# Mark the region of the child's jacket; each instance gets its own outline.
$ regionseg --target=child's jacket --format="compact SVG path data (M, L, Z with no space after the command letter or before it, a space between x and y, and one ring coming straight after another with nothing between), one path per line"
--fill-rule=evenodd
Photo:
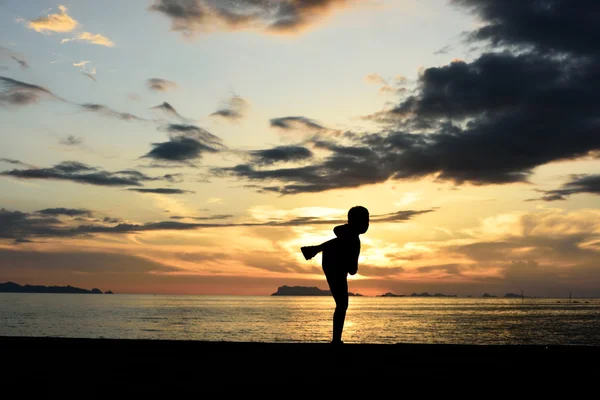
M326 274L343 274L348 273L352 275L356 274L358 269L358 261L361 245L359 237L347 224L335 226L334 231L336 238L329 241L324 247L322 258L322 268Z

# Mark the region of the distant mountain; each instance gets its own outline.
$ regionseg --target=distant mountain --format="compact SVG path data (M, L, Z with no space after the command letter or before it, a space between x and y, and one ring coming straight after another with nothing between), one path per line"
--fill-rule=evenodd
M439 293L432 294L426 293L428 292L424 292L419 294L417 293L413 293L409 296L414 297L457 297L457 295L447 295Z
M387 292L387 293L380 295L376 296L379 297L407 297L404 295L395 294L391 292Z
M331 296L331 292L328 290L323 290L316 287L290 286L285 285L278 288L277 292L271 294L271 296ZM349 291L349 296L363 296L360 294L355 294Z
M70 286L48 286L26 285L22 286L18 284L11 282L7 282L5 283L0 283L0 293L62 293L85 294L102 294L103 292L96 288L91 289L93 290L88 290Z

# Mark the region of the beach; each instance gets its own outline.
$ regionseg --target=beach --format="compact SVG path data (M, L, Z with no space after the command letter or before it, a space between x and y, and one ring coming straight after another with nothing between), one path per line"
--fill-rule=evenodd
M55 386L58 382L71 383L100 390L150 391L154 393L163 393L176 389L188 388L191 383L199 385L204 390L226 388L223 383L229 381L239 385L319 384L330 385L334 382L358 383L374 382L391 387L397 382L405 387L431 379L500 378L510 378L507 384L525 379L542 378L546 382L554 376L561 378L595 376L600 370L597 363L600 355L600 346L518 346L403 344L388 345L370 344L345 344L338 346L322 343L210 342L206 341L16 337L0 336L0 348L5 360L11 360L6 376L7 382L37 382Z

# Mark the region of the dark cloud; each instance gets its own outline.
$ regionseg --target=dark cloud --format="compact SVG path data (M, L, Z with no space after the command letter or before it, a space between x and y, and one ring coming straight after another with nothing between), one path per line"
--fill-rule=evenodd
M384 148L382 151L371 150L368 144L356 143L363 146L353 146L333 145L324 141L319 141L318 147L325 148L329 147L331 151L326 157L312 164L293 168L280 168L264 169L256 168L265 165L263 160L259 158L260 164L241 164L233 167L215 168L211 171L217 176L229 176L243 179L259 183L259 191L268 192L277 192L283 194L294 194L312 192L320 192L343 187L350 188L370 184L385 182L392 173Z
M0 162L3 162L28 168L33 168L33 166L29 164L21 162L22 161L12 159L4 158L0 158Z
M296 129L301 128L299 129L320 130L325 129L324 127L312 120L308 118L301 116L290 116L286 117L275 118L270 120L270 126L287 130Z
M97 80L94 74L87 72L82 71L81 74L94 81L95 82L97 82Z
M220 138L199 127L194 125L174 124L170 124L162 129L167 131L170 137L169 141L160 143L152 143L153 149L141 158L149 158L155 161L161 162L181 164L188 164L192 161L200 159L204 153L215 153L225 148Z
M104 105L87 103L85 104L79 104L78 106L85 111L97 113L102 115L111 117L127 121L145 121L145 119L141 118L129 113L116 111Z
M10 58L19 64L19 66L23 69L27 69L29 68L29 64L26 61L19 58L15 56L11 56Z
M29 68L29 65L22 55L12 50L2 46L0 46L0 61L7 60L12 60L19 64L22 69L26 69ZM9 69L6 67L2 69Z
M167 91L178 87L178 85L174 82L163 79L157 78L151 78L146 81L146 85L148 89L154 91L165 92Z
M437 50L432 54L436 55L444 55L449 53L453 48L451 45L447 45Z
M554 201L565 200L572 195L584 193L600 195L600 175L577 175L573 176L572 180L566 183L559 189L547 191L540 191L546 194L539 200L550 201Z
M600 32L597 27L600 10L600 4L595 0L578 0L576 8L572 0L516 0L508 1L486 0L452 0L454 4L470 9L486 22L479 28L470 33L470 39L477 41L490 41L494 46L504 45L524 47L533 47L545 52L562 52L596 56L600 50Z
M61 236L60 231L61 221L53 216L42 216L15 211L10 211L0 207L0 238L7 239L23 240L30 236L34 237Z
M103 115L127 121L144 121L146 120L129 113L116 111L104 105L88 103L80 104L70 102L56 95L49 90L43 87L26 83L6 77L0 76L0 107L4 104L19 106L23 106L37 103L44 98L52 99L73 105L84 111L97 113Z
M219 29L235 30L242 29L258 29L270 33L286 33L298 31L316 22L319 18L337 8L345 6L350 1L346 0L312 0L308 1L286 0L273 1L269 0L155 0L154 4L150 6L150 10L160 12L171 18L172 22L171 30L190 36L196 33Z
M279 146L277 147L263 150L251 151L249 153L252 158L254 163L258 165L269 165L281 162L291 162L307 160L313 157L313 153L307 148L300 146Z
M166 181L173 183L180 183L184 181L183 174L179 173L175 173L177 174L166 174L163 176Z
M60 180L78 183L102 186L142 186L142 181L155 180L137 171L131 170L112 172L104 171L78 162L70 161L66 161L49 168L14 169L9 171L0 172L0 176L4 176L23 179Z
M175 230L192 230L208 228L257 227L279 227L321 225L334 225L347 223L346 215L335 218L299 217L287 219L274 219L258 222L236 223L190 223L174 221L163 221L140 224L123 223L119 220L107 217L102 220L103 224L82 224L78 226L72 226L73 219L68 224L56 217L64 215L71 217L78 210L60 209L52 209L46 214L11 211L1 208L0 213L0 238L17 240L18 239L87 236L101 233L110 234L135 233L150 231ZM416 216L435 211L433 210L425 210L417 211L407 210L388 214L374 215L370 217L371 223L394 222L402 222L411 219ZM232 215L216 215L204 217L175 217L172 219L216 220L229 219ZM156 193L151 188L148 193ZM106 223L116 223L116 225L110 225Z
M73 217L82 216L92 217L93 213L89 210L85 209L73 209L65 208L59 207L61 208L49 208L37 211L38 214L45 215L50 215L55 216L64 215Z
M163 103L157 106L151 107L151 109L159 110L170 116L178 118L182 120L186 119L180 115L173 106L166 102L163 102Z
M221 169L214 172L247 180L261 190L289 194L347 188L393 180L409 180L430 177L439 182L477 185L527 183L537 167L554 162L582 158L600 150L600 120L597 116L597 106L600 102L600 63L597 21L590 16L599 14L600 2L584 1L575 8L568 0L541 1L531 0L501 2L488 0L456 0L454 4L470 7L483 19L483 28L476 28L470 39L504 46L468 62L457 60L440 67L425 68L420 75L413 95L403 98L394 107L367 117L382 124L382 132L325 137L320 131L309 141L330 153L322 158L314 158L312 164L298 168L265 168L256 162ZM290 130L292 122L307 128L312 126L301 117L272 120L271 125ZM554 200L561 192L549 194Z
M233 217L233 215L215 215L211 216L201 217L179 216L172 216L169 218L179 220L183 219L204 220L219 220L228 219Z
M244 117L246 111L249 106L248 102L242 98L238 96L234 96L226 101L220 109L210 115L215 116L223 118L232 121L236 121Z
M78 146L82 144L83 143L83 139L81 137L77 137L73 135L70 135L61 139L59 142L60 144L68 146Z
M194 193L193 191L185 190L170 188L131 188L130 191L135 191L141 193L164 194L177 194Z
M0 76L0 105L5 104L18 106L22 106L36 103L45 98L53 99L65 101L47 89L40 86L30 84L7 77Z

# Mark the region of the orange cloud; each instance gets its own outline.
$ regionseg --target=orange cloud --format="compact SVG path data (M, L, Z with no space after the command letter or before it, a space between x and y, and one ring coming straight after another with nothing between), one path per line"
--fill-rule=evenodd
M41 33L54 32L71 32L78 26L78 22L67 14L67 8L59 4L59 13L54 14L50 14L45 17L40 17L31 21L27 25L29 28Z
M115 44L111 40L104 36L100 34L95 34L88 32L84 32L77 34L74 38L68 39L63 39L60 43L66 43L72 41L78 41L76 40L86 41L90 43L99 45L107 47L113 47Z

